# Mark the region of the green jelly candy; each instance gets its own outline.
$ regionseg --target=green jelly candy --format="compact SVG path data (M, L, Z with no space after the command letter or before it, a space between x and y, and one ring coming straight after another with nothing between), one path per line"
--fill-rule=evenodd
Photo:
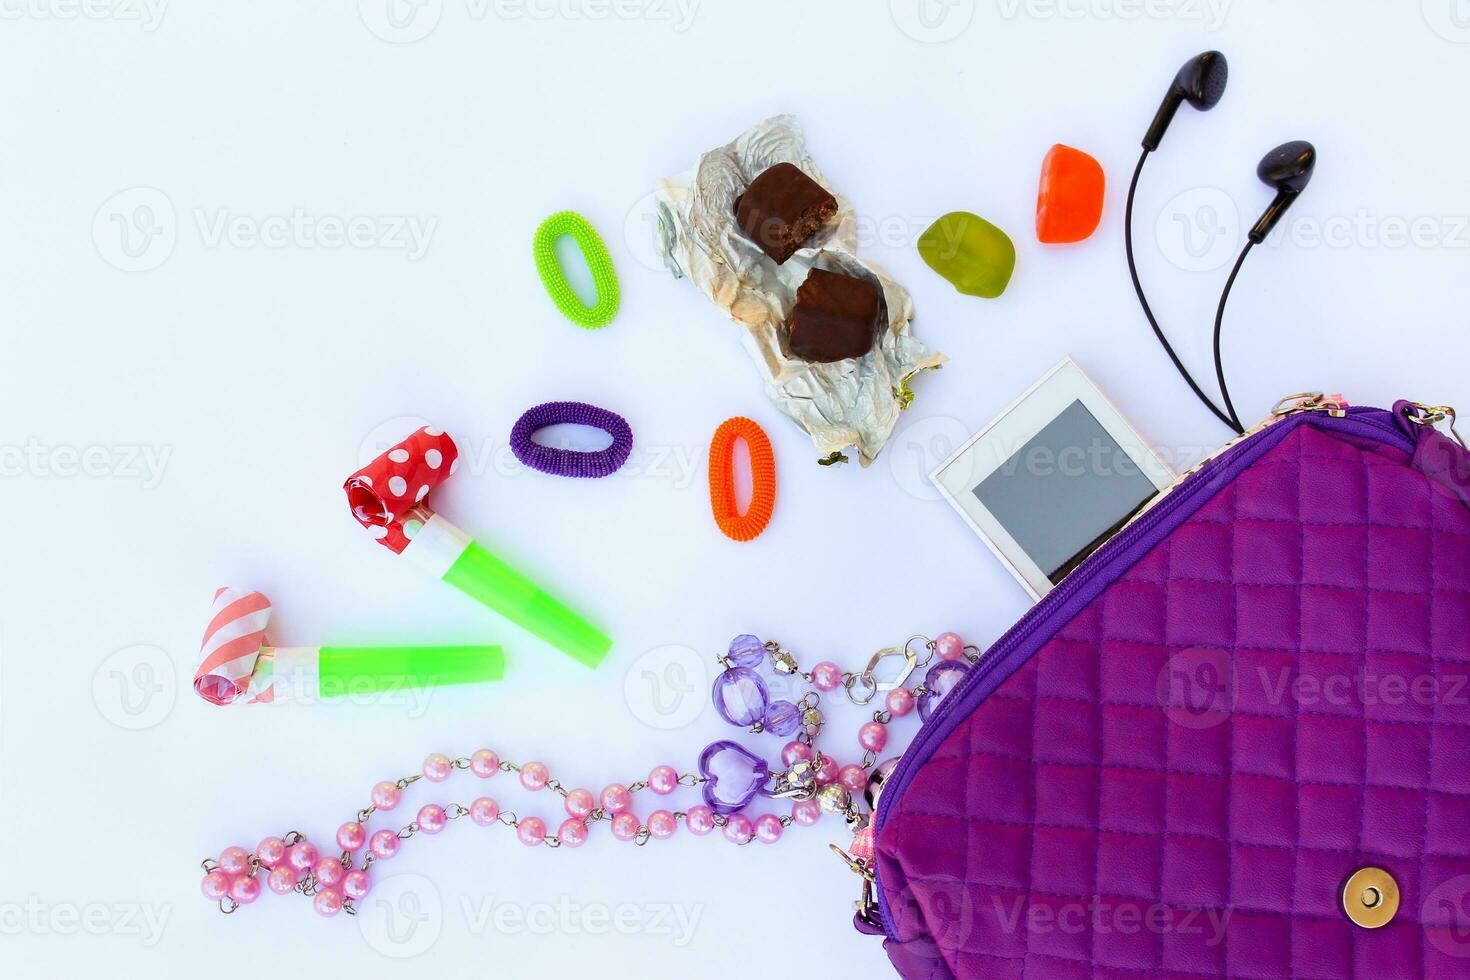
M918 239L918 249L922 258L933 270L951 283L961 293L988 298L998 298L1007 287L1015 266L1016 254L1013 242L1001 229L973 213L957 211L940 216Z

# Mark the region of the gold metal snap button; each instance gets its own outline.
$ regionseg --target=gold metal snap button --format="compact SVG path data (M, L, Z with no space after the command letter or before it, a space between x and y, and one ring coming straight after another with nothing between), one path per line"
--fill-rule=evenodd
M1387 871L1374 867L1365 867L1354 873L1345 884L1342 895L1343 908L1349 919L1357 925L1366 929L1376 929L1389 923L1397 912L1400 902L1400 890L1395 880Z

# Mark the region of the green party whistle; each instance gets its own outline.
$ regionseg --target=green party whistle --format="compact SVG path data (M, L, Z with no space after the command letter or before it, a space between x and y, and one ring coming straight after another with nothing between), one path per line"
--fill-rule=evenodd
M426 495L457 469L458 451L452 439L440 430L424 426L349 477L344 486L353 515L382 545L407 558L588 667L597 667L609 651L612 641L587 621L427 506Z
M216 591L212 616L201 644L201 661L193 683L197 694L216 705L239 703L312 702L322 698L384 694L411 689L500 680L504 673L504 656L500 646L278 647L268 644L265 631L272 609L270 601L260 592L223 588Z

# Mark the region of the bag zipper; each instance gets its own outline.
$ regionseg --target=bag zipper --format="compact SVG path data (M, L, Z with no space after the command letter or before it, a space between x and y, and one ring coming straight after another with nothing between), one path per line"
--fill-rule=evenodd
M1354 429L1412 454L1414 445L1409 436L1394 424L1392 413L1377 408L1348 406L1339 396L1312 392L1283 398L1262 422L1232 440L1176 480L1082 563L985 651L920 728L886 782L875 811L873 823L875 838L881 831L888 811L906 788L913 772L954 726L945 726L945 720L957 711L972 690L1058 610L1093 581L1119 553L1140 541L1174 512L1191 502L1202 490L1214 488L1214 479L1280 423L1287 422L1286 431L1312 416ZM873 898L866 905L859 903L858 915L871 923L874 907L884 935L899 941L876 883L876 860L867 870Z

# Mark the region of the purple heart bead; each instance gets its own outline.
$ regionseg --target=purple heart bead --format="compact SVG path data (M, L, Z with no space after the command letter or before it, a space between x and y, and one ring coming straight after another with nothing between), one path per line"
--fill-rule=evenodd
M705 781L702 785L702 793L706 804L717 813L727 814L743 810L760 791L771 775L767 762L732 741L722 740L710 744L701 754L698 765L700 774Z
M924 684L925 692L919 702L919 712L922 720L927 721L943 699L965 676L971 665L964 661L941 661L930 668L925 677Z

